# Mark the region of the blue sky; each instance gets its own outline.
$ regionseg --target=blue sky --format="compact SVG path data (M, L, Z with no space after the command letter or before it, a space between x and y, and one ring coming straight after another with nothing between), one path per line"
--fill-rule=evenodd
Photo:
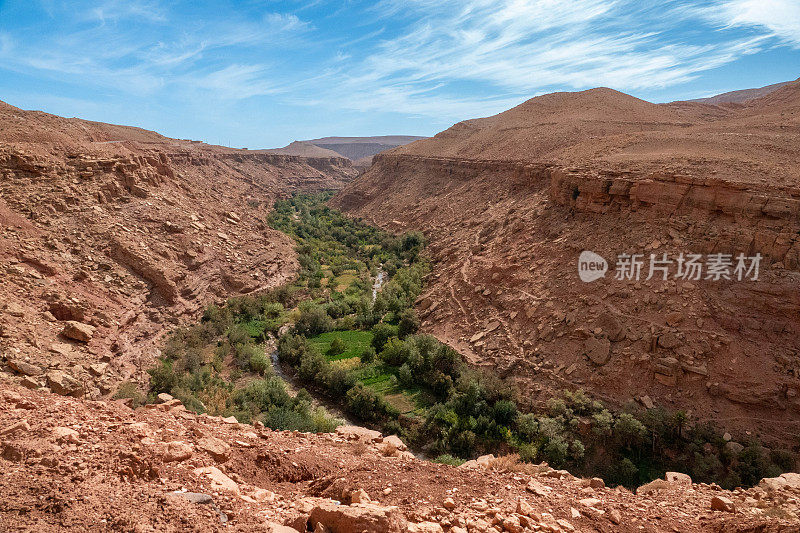
M331 135L434 134L460 120L494 114L541 93L607 86L656 102L705 96L734 89L754 87L800 77L800 0L708 0L700 1L582 0L404 0L215 1L103 0L94 2L43 0L0 0L0 100L24 108L107 122L140 126L174 137L252 148L283 146L293 140Z

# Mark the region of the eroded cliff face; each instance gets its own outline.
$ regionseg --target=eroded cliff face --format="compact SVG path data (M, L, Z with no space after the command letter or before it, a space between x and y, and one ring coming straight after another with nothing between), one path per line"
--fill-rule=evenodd
M5 107L0 108L0 349L6 370L25 380L28 386L49 385L69 394L97 397L113 393L119 380L145 380L145 371L159 352L162 334L183 322L194 319L209 302L286 283L297 269L292 240L268 227L265 219L275 199L294 191L338 188L356 174L345 158L306 158L227 149L165 138L143 130L91 123Z
M391 230L420 229L428 236L435 266L428 288L417 303L424 329L465 353L474 365L490 367L520 386L522 401L543 402L557 389L581 387L618 406L632 400L690 411L702 420L711 420L745 439L745 431L787 443L800 425L800 363L798 274L798 191L790 188L752 185L660 172L642 174L543 163L445 158L396 153L378 155L372 168L333 199L334 205ZM647 263L639 281L615 279L614 264L619 253L637 253L675 258L679 253L764 255L758 281L675 280L656 277L647 281ZM587 284L578 278L577 261L582 250L594 251L609 260L610 270L603 279Z

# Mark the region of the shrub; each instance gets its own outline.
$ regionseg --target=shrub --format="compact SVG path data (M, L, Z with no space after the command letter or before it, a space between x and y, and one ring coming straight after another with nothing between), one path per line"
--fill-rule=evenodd
M360 357L362 363L368 365L375 361L376 356L376 352L374 347L370 346L365 348L361 354Z
M332 319L320 306L310 305L306 306L301 306L300 312L295 322L294 328L296 333L309 337L330 331L333 325Z
M151 389L155 394L164 393L168 393L175 387L178 382L178 377L174 372L172 362L167 359L162 359L159 365L148 370L150 377Z
M373 334L372 345L376 352L380 353L384 348L387 341L397 333L395 328L385 323L378 323L371 330Z
M145 396L139 391L136 383L128 381L120 383L120 384L112 399L131 399L131 407L135 409L139 407L145 403Z
M402 339L409 335L412 335L416 333L420 326L420 321L415 310L410 308L403 311L400 315L400 319L398 325L398 336Z
M337 356L342 354L346 351L347 347L346 343L339 337L335 337L331 343L329 348L327 352L329 356Z
M466 460L460 458L454 457L449 454L443 454L436 457L433 462L441 464L444 464L452 466L459 466L463 464Z
M263 375L270 369L271 365L269 357L260 349L259 349L250 356L249 366L251 371L258 374Z

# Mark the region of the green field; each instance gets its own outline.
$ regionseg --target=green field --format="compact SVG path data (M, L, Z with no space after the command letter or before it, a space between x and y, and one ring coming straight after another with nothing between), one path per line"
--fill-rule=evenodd
M333 331L324 333L308 339L323 354L330 360L336 360L347 359L360 356L366 348L370 346L373 335L371 331L350 330L346 331ZM331 344L335 338L339 338L345 343L346 349L342 354L332 356L328 354Z

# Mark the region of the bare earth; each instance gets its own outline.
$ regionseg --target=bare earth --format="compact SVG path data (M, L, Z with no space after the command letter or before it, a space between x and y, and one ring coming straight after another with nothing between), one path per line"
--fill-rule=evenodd
M666 531L695 532L796 531L800 477L771 480L746 491L727 492L711 486L660 481L640 489L637 495L623 489L611 489L541 466L536 474L496 460L470 468L439 465L398 454L387 438L361 428L343 427L338 434L309 434L271 431L189 413L176 401L134 411L118 402L90 402L20 388L0 380L0 466L4 475L0 477L0 528L4 531L260 531L295 532L299 529L337 533L376 532L431 532L498 531L492 524L505 531L611 532ZM713 510L723 502L729 510Z

